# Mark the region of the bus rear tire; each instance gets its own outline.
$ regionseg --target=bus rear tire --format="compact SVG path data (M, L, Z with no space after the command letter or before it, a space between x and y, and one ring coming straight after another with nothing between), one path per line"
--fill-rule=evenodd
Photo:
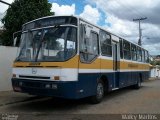
M134 85L134 89L140 89L141 85L141 80L138 80L136 84Z
M97 104L101 102L104 96L104 84L100 79L97 83L96 90L96 95L90 97L90 100L92 104Z

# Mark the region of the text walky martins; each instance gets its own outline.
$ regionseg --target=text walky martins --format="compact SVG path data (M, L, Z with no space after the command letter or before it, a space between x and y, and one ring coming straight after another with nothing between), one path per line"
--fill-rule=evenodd
M125 120L158 120L158 117L156 115L150 114L122 114L122 119Z

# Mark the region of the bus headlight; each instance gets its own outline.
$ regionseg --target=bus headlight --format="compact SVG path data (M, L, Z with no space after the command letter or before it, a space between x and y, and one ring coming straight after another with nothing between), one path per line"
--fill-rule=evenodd
M57 89L57 84L47 84L46 83L45 88L50 89Z
M57 89L57 84L52 84L52 89Z
M46 88L51 88L51 85L50 84L46 84L45 87Z

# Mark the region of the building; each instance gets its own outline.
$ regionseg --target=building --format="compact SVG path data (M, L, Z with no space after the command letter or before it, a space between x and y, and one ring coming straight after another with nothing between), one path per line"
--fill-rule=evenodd
M159 61L160 63L160 55L157 55L154 59L155 61Z

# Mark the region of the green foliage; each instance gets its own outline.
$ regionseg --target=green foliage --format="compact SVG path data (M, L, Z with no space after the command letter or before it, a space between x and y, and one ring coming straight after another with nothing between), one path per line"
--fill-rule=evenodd
M160 61L156 61L156 65L160 65Z
M155 66L156 65L160 65L160 61L151 61L150 64Z
M51 12L50 13L51 8L51 4L47 2L49 1L47 0L15 0L8 9L6 14L2 20L3 25L4 23L5 33L4 31L1 37L2 37L2 44L8 46L12 45L13 43L13 37L12 37L14 32L19 31L20 31L23 24L34 19L35 19L46 16L53 15L55 14Z
M150 61L151 66L152 65L156 65L156 62L154 61Z

